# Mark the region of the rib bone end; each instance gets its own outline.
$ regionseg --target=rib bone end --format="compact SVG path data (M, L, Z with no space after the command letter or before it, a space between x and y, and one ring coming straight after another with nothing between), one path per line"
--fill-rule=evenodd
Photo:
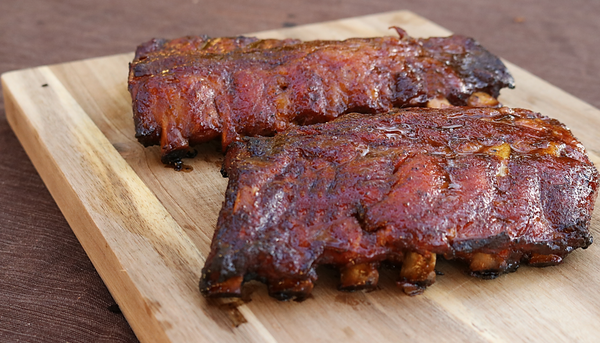
M292 300L300 301L304 300L309 296L311 292L314 287L314 283L310 280L304 280L284 279L279 281L273 282L269 282L268 289L269 295L279 300Z
M379 277L378 265L374 263L366 263L362 264L347 266L341 270L341 282L339 286L339 290L352 291L366 289L373 289L377 286Z
M223 282L219 283L211 284L208 282L202 282L205 280L202 280L200 286L200 290L204 295L212 297L241 297L241 293L243 280L243 276L237 276L229 279Z
M403 290L407 294L411 296L421 294L426 288L434 283L436 275L435 270L436 258L436 254L430 253L421 254L414 252L410 252L406 254L402 267L400 275L400 279L397 283Z

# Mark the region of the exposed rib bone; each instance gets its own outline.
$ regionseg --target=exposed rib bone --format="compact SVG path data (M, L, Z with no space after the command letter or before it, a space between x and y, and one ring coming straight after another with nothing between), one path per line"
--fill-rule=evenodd
M529 260L527 264L538 267L542 267L547 266L560 264L563 260L561 256L553 254L545 255L534 253Z
M229 279L223 282L213 284L209 287L202 291L209 293L216 294L220 297L227 297L234 296L238 297L241 296L241 291L243 280L243 276L237 276Z
M499 101L491 95L484 92L476 92L471 95L467 101L468 106L475 107L496 107L500 106Z
M402 267L398 284L403 290L407 294L412 296L420 294L424 291L426 287L434 283L436 275L435 270L436 258L436 254L428 252L422 255L415 252L410 252L405 255L405 259Z
M311 292L314 287L314 283L310 280L301 280L285 279L280 281L268 284L269 295L277 299L282 300L286 300L293 299L301 301L305 299Z
M427 103L427 107L430 108L446 108L453 107L449 101L445 98L435 98L433 99L428 101Z
M480 253L474 253L471 260L469 268L473 272L481 272L494 271L499 270L504 262L504 260L493 255L479 252Z
M376 287L379 278L378 263L366 263L347 266L341 269L341 282L339 286L339 290L345 290L349 291L365 289L371 289Z

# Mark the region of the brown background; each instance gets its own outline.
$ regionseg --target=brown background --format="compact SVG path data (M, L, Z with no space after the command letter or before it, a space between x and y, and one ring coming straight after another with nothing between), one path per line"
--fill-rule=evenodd
M157 0L0 0L0 72L134 51L137 44L154 37L172 38L192 34L207 34L211 36L225 36L402 9L411 10L455 32L473 36L494 53L522 67L599 108L600 106L600 1L562 0L530 1L521 0L487 1L447 0L443 1L341 0L280 1L272 0L249 1L231 0L208 1L196 0L161 1ZM7 123L2 99L0 102L0 342L137 342L136 338L105 287Z

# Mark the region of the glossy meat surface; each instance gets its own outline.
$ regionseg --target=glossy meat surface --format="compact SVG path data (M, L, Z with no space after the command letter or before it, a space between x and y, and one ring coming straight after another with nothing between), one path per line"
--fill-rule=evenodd
M434 282L437 255L466 262L471 274L488 278L516 269L522 263L537 266L557 264L575 248L586 248L593 241L588 229L597 192L598 174L583 148L566 127L555 120L527 110L504 108L401 109L378 115L349 114L328 123L297 127L272 137L245 138L230 145L223 168L230 178L225 200L200 284L201 291L207 296L239 296L244 281L255 279L267 283L271 295L279 299L304 298L310 293L317 278L315 267L322 264L333 265L341 271L340 288L348 290L371 288L377 284L379 264L385 261L401 266L398 283L407 294L417 294Z
M385 112L394 107L427 106L430 101L439 101L454 105L466 105L471 95L478 92L497 97L502 87L513 87L513 79L502 62L472 39L457 35L444 38L413 39L397 27L398 37L357 38L340 41L261 40L246 37L228 38L187 37L174 40L153 40L138 47L134 61L130 64L129 87L132 96L136 136L145 146L160 144L164 163L176 163L190 151L190 146L220 137L224 148L242 136L272 135L291 126L325 122L349 112L374 113Z

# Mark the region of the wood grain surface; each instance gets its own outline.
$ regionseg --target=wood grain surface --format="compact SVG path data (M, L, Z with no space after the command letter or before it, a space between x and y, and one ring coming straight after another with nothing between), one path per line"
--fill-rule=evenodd
M459 264L441 261L438 268L444 275L421 296L407 297L394 285L394 270L382 271L379 291L343 293L336 290L336 274L330 270L320 268L318 282L311 298L303 302L279 302L269 297L263 285L253 282L246 286L247 293L243 300L205 300L197 289L201 269L208 252L227 182L219 173L222 156L217 142L200 146L198 157L185 162L194 169L190 172L176 172L160 164L158 147L144 148L135 140L131 109L131 100L126 88L127 65L134 55L125 54L6 73L2 77L6 111L9 122L90 258L140 340L144 342L256 342L345 341L349 342L446 341L513 341L594 341L599 334L600 306L600 267L595 263L600 257L598 245L572 253L563 265L542 269L525 267L492 281L467 277ZM518 88L502 91L501 101L508 106L533 109L566 123L587 148L597 166L599 161L600 145L597 129L600 125L600 111L519 68L508 63ZM446 36L448 31L409 12L393 12L384 14L256 33L261 38L339 39L394 34L388 28L392 25L402 26L413 36ZM597 210L592 222L592 233L598 237L600 223Z

